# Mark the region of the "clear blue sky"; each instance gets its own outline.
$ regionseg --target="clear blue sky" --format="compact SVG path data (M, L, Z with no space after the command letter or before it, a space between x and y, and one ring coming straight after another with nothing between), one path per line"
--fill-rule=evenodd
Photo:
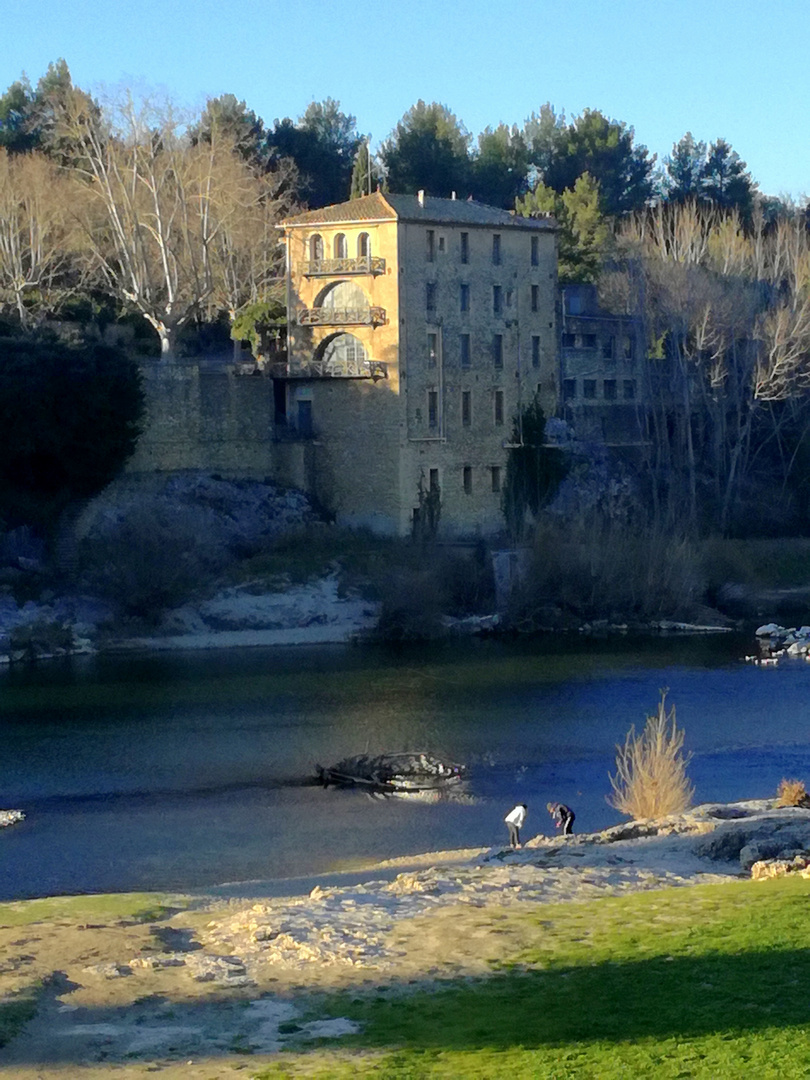
M201 106L209 96L232 92L270 124L277 117L298 117L310 101L332 96L378 144L418 98L447 104L475 136L488 125L519 123L547 100L570 117L590 106L635 127L636 139L662 158L687 130L707 142L722 135L738 151L766 194L810 195L810 142L807 137L810 79L807 51L810 5L807 0L531 0L505 5L482 0L408 0L404 2L319 0L57 0L0 0L0 82L3 90L24 70L35 83L51 60L64 56L78 85L93 92L123 83L138 90L160 88L185 105Z

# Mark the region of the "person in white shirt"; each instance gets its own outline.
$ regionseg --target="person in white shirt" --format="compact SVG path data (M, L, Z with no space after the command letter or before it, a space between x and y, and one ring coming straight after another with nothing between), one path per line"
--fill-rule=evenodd
M518 804L506 815L505 819L509 832L509 838L510 844L513 849L520 847L520 837L519 832L526 819L527 811L527 804Z

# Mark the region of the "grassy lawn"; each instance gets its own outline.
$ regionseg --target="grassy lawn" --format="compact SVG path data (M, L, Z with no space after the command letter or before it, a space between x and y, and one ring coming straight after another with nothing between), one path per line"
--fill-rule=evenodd
M262 1078L371 1076L401 1080L420 1077L599 1078L664 1077L810 1077L810 883L790 878L767 882L748 882L637 894L590 903L537 907L532 914L510 913L492 924L492 932L509 941L508 962L500 961L488 981L456 983L439 990L397 988L363 996L341 995L322 1004L322 1009L361 1021L362 1034L342 1040L341 1049L288 1055L254 1075Z
M153 893L122 893L48 898L13 902L0 903L0 929L26 926L40 922L65 920L76 921L107 919L131 919L138 922L152 922L166 917L173 911L179 910L187 904L183 898L169 897Z

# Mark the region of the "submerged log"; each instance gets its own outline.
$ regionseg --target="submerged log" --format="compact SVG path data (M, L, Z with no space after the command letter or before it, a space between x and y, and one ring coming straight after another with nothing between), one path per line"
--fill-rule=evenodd
M464 775L465 769L462 765L444 760L430 754L407 752L374 756L362 755L346 758L330 767L316 766L317 777L324 786L359 786L384 793L440 789L459 782Z

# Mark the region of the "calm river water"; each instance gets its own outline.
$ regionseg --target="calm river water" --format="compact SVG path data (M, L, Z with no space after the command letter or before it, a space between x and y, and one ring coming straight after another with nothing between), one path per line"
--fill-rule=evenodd
M783 775L810 779L810 663L798 662L762 669L740 661L754 647L751 638L720 636L653 640L540 640L517 644L472 641L403 652L337 647L209 652L82 659L0 671L0 806L25 810L26 822L0 832L0 899L107 890L204 888L218 883L283 878L346 868L359 861L421 851L504 842L503 816L517 800L530 805L526 833L553 832L544 804L556 798L576 808L578 830L597 830L621 819L605 802L617 744L655 708L661 687L668 687L693 758L689 769L698 801L754 798L772 794ZM318 763L330 764L349 754L406 749L439 751L469 766L471 798L466 802L414 803L301 784Z

